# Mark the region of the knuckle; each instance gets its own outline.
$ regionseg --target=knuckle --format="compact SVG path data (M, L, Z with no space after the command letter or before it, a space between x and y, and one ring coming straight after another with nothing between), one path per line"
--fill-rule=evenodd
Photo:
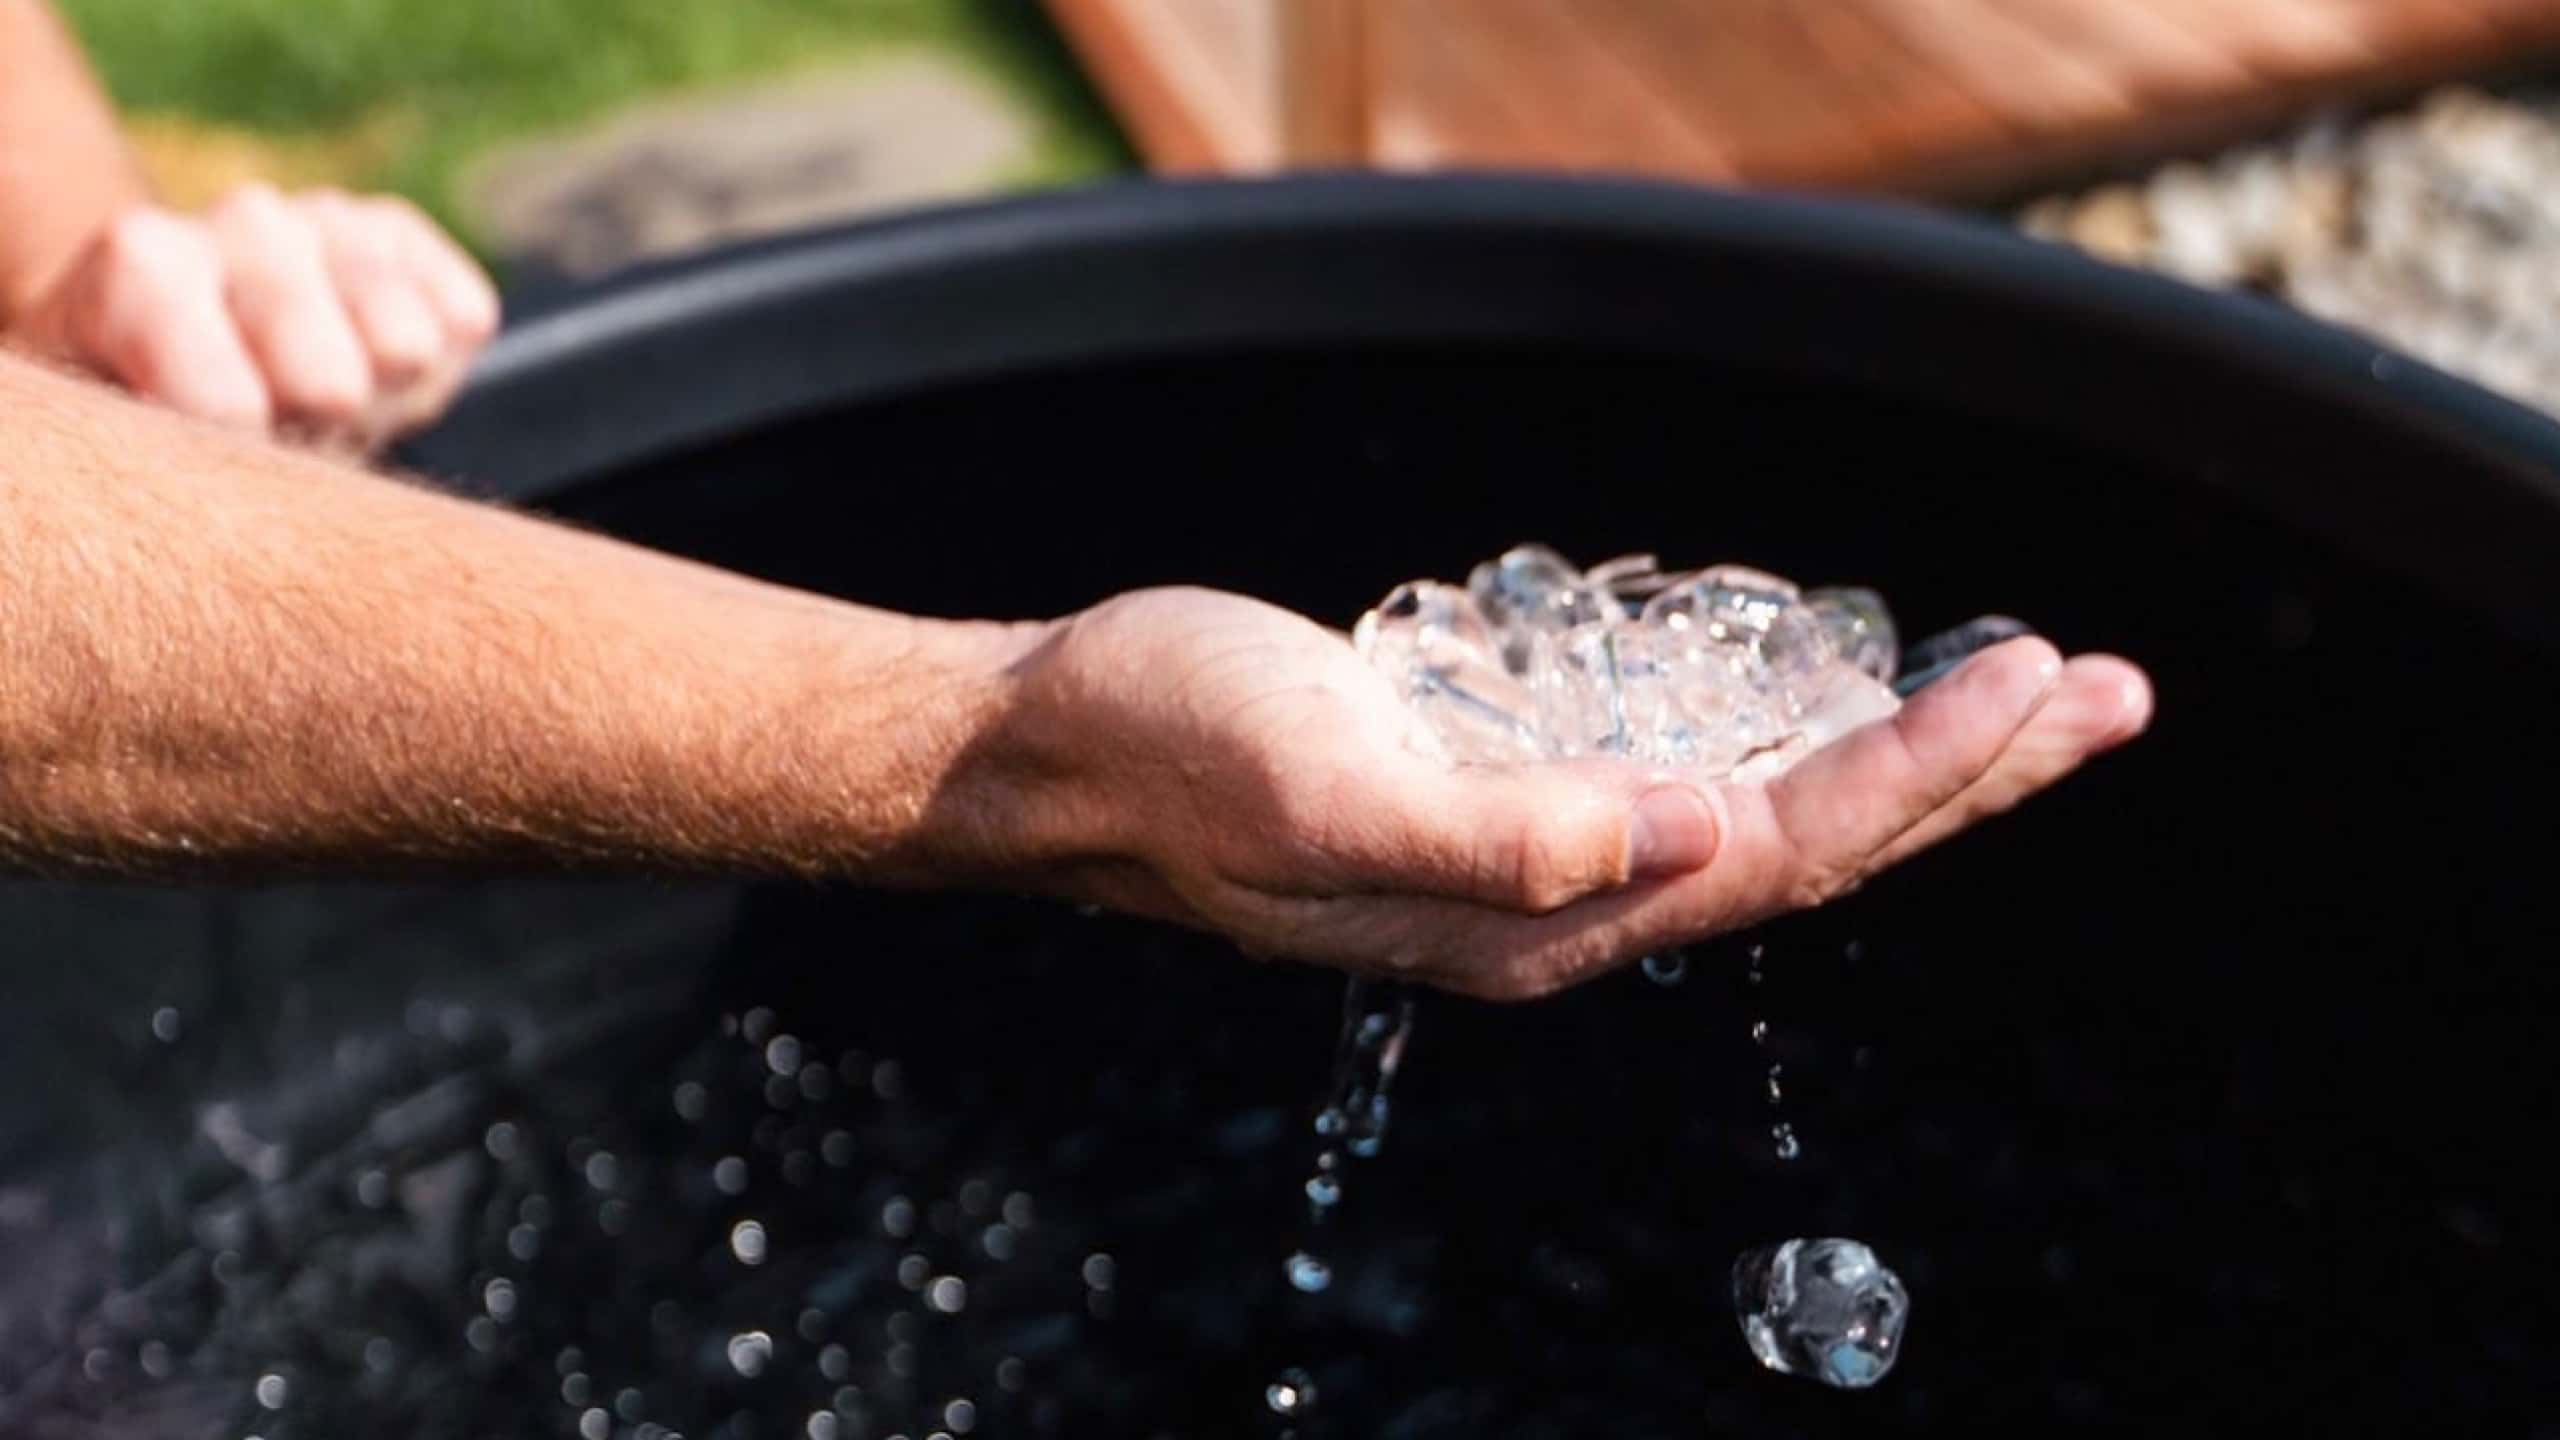
M196 228L184 218L156 207L137 207L120 214L102 230L98 244L101 254L113 270L152 276L199 264L209 252Z
M1508 846L1507 898L1527 912L1542 914L1563 908L1579 896L1582 886L1567 856L1547 828L1533 818L1522 820Z

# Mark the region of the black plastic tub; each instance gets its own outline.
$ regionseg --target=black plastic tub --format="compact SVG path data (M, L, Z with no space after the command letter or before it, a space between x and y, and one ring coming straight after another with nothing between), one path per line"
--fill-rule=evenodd
M1142 582L1230 585L1345 622L1390 585L1538 537L1588 559L1635 548L1879 586L1916 633L1994 608L2151 668L2162 706L2153 736L2033 807L1824 911L1698 950L1678 987L1626 975L1526 1008L1427 1000L1387 1150L1355 1171L1320 1299L1286 1286L1339 983L1175 933L1030 902L824 890L520 884L179 894L23 885L0 895L11 961L0 973L0 1434L855 1435L1276 1434L1264 1387L1292 1365L1317 1383L1304 1437L2054 1432L2548 1433L2560 1423L2555 924L2552 616L2560 613L2560 427L2387 351L2246 299L2203 295L1981 228L1897 211L1596 182L1324 180L1104 190L812 235L642 275L523 314L416 463L456 483L772 577L931 614L1051 615ZM1837 1394L1758 1371L1736 1331L1725 1276L1744 1246L1833 1232L1869 1239L1909 1281L1915 1310L1902 1367L1869 1393ZM1777 1161L1749 1022L1771 1022L1803 1158Z

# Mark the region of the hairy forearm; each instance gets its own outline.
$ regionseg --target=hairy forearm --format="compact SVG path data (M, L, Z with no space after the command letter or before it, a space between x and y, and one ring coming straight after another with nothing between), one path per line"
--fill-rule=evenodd
M160 874L427 863L583 862L656 868L797 871L901 882L983 872L1007 863L1005 779L983 745L1010 701L1013 668L1042 630L915 620L782 589L196 425L65 378L0 358L0 865Z
M112 215L145 197L145 184L121 136L112 109L68 31L43 0L0 0L0 327L8 324L59 275Z

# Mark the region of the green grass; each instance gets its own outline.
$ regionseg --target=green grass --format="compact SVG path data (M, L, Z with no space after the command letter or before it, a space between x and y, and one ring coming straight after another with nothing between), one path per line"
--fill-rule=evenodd
M1057 183L1129 167L1130 152L1032 0L58 0L121 104L290 137L326 136L389 113L408 122L378 171L345 179L406 194L467 234L454 186L467 161L493 143L586 120L632 101L795 68L842 62L897 48L927 48L970 64L1019 104L1036 137L1032 161L1012 183Z

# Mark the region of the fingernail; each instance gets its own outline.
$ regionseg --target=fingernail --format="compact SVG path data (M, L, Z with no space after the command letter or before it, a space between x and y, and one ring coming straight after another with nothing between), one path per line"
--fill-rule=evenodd
M1707 865L1717 845L1716 822L1707 799L1688 785L1668 785L1649 790L1637 801L1630 829L1630 870L1632 879L1645 880L1689 873Z

